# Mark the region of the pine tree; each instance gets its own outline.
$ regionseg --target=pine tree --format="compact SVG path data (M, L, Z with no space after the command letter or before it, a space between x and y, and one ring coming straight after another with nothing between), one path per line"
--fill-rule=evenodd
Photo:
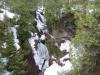
M20 15L20 17L16 22L16 18L14 19L6 19L2 22L1 20L0 23L0 45L2 45L2 43L7 42L7 46L8 45L6 49L4 49L0 47L0 54L9 59L8 64L7 62L6 69L11 72L12 72L12 75L27 75L27 68L28 64L27 59L28 55L31 53L31 49L28 42L29 35L29 31L36 31L35 17L35 12L37 8L38 5L43 5L45 8L45 14L47 21L48 28L52 30L53 29L59 28L60 19L61 17L66 15L66 14L70 13L74 14L76 21L75 19L75 24L76 32L75 37L72 38L72 42L74 43L76 47L78 47L82 44L85 48L86 49L79 48L76 55L79 56L79 54L82 54L83 56L81 60L80 57L77 59L72 56L72 62L74 66L74 71L70 72L73 74L71 75L87 75L95 66L95 60L98 54L99 54L98 51L100 47L100 39L99 41L100 35L100 31L99 33L100 27L100 21L99 23L100 16L99 5L98 0L96 0L93 2L92 2L85 0L63 0L43 0L43 2L39 0L1 0L3 1L7 4L4 5L9 6L11 11ZM16 25L16 24L19 25L18 32L18 37L20 41L21 48L18 52L13 46L13 39L12 34L9 30L9 27ZM4 67L3 64L4 64L1 59L3 57L0 57L0 75L4 71ZM78 5L78 6L77 10L73 11L72 12L71 7L74 5ZM55 49L56 48L52 46L52 42L51 45L49 44L53 52ZM61 14L61 9L64 8L64 12L62 13ZM90 8L91 9L95 10L91 13L91 11L89 12ZM60 53L56 53L56 52L53 54L60 55Z

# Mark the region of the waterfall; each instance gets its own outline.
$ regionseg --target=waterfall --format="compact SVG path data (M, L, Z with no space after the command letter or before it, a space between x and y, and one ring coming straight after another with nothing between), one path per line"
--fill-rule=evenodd
M37 25L36 26L39 32L41 32L42 30L43 33L49 31L47 29L46 20L44 16L44 8L43 7L39 7L36 11L36 19Z
M45 44L41 43L39 40L41 37L39 39L38 35L34 35L37 33L32 33L31 31L31 36L28 40L31 46L34 60L35 60L35 62L38 67L40 71L44 72L47 67L49 67L49 55L48 50ZM38 37L38 38L37 39L37 37Z
M47 48L44 42L46 38L46 37L45 33L48 32L46 22L46 20L44 16L44 8L43 7L39 7L36 11L36 21L37 25L36 26L39 32L40 37L39 35L38 37L38 35L35 31L34 33L30 31L31 32L29 32L31 36L28 40L30 45L31 45L33 56L34 59L36 64L41 72L38 74L42 75L40 74L43 73L48 66L49 68L49 53Z

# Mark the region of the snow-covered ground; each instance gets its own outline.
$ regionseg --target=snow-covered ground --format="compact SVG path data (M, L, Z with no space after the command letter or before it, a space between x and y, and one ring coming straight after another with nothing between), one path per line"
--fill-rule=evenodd
M65 71L66 73L71 71L73 68L71 61L69 60L64 61L64 59L69 59L71 57L69 56L71 55L68 54L64 55L64 56L60 58L60 62L65 65L62 65L64 66L58 65L59 64L54 61L53 60L53 64L45 70L44 75L58 75L60 73ZM61 51L66 50L68 53L71 48L71 42L69 40L65 40L65 42L61 43L60 47L59 48Z
M66 73L71 71L72 69L72 63L69 61L71 60L63 61L65 58L69 58L69 55L65 55L64 57L60 58L60 62L64 64L64 66L57 65L59 64L54 61L53 60L53 64L46 69L44 73L44 75L58 75L60 73L65 71Z

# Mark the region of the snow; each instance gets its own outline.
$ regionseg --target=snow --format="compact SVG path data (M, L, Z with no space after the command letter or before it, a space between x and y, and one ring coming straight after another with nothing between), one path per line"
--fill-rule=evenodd
M9 61L8 60L7 58L1 58L3 63L5 64Z
M6 17L11 19L14 18L15 14L10 12L7 10L5 10L5 13Z
M6 72L1 75L11 75L11 73L7 71L4 71Z
M0 13L0 21L3 21L5 17L4 15L6 15L4 13Z
M78 10L76 8L72 7L71 6L71 10L76 11L74 10Z
M62 65L64 66L57 65L59 64L54 61L53 60L53 64L46 69L44 73L44 75L59 75L57 74L65 71L66 73L70 72L73 68L71 61L69 60L64 61L64 59L70 59L70 55L68 54L66 54L66 55L60 58L60 63L64 64ZM70 44L72 43L68 40L64 40L66 41L60 44L62 45L59 47L61 51L66 50L69 52L70 49L72 49L72 54L76 55L77 48L75 48L73 44ZM54 57L53 56L53 58L54 58ZM77 58L77 57L76 56L76 58ZM56 59L56 58L55 57L55 59Z
M94 0L87 0L90 1L96 1Z
M5 49L6 47L7 49L7 42L5 42L0 46Z
M61 58L60 57L60 62L64 64L63 68L62 66L62 71L66 71L69 72L72 68L72 62L71 64L70 60L64 61L62 60L69 58L70 58L69 54L66 55Z
M19 50L20 49L20 45L18 43L14 43L14 47L17 49L15 50Z
M69 58L69 55L65 55L64 57L60 58L60 62L64 64L64 66L57 65L59 64L54 61L53 60L53 64L45 70L44 75L59 75L57 74L65 71L68 72L72 70L72 63L69 61L71 60L63 61L65 58Z
M61 58L60 57L60 62L64 64L66 63L63 61L65 58L70 58L69 54L66 55Z
M58 48L62 51L67 50L69 53L71 42L69 40L65 40L65 42L60 44L62 45Z
M60 66L54 61L52 65L45 70L44 75L58 75L58 72L61 72L61 66Z
M93 13L94 10L92 9L90 9L88 10L90 14Z
M62 71L66 71L66 73L70 72L72 69L72 64L69 60L67 61L66 61L64 66L63 66L61 71L64 72Z
M16 25L13 27L11 27L11 32L12 30L13 35L14 47L17 49L15 50L19 50L20 49L19 40L17 37L17 29L16 28L20 26Z
M0 14L0 20L3 21L6 17L10 19L13 19L15 15L16 14L12 13L9 11L5 9L0 9L0 11L2 11Z

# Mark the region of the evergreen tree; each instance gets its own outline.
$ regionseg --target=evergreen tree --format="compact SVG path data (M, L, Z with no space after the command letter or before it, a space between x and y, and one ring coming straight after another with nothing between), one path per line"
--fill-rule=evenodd
M0 1L5 2L5 6L6 6L10 7L10 11L11 11L18 14L20 18L16 21L16 18L12 19L5 19L4 21L0 21L0 45L2 45L2 43L7 42L7 48L4 48L4 49L0 47L0 54L2 54L2 57L0 55L0 75L1 75L5 68L3 67L5 66L3 62L2 63L2 58L7 58L9 60L6 66L6 69L11 72L12 72L12 75L27 75L27 67L28 63L27 60L27 56L31 53L31 49L28 42L29 35L29 31L36 31L35 16L35 12L37 8L37 6L42 5L45 7L45 14L47 21L48 28L51 30L54 29L58 28L59 30L59 23L61 24L60 18L64 16L69 13L73 13L76 20L75 21L75 26L76 32L75 37L71 38L71 39L74 44L78 49L76 56L78 57L78 59L73 56L72 54L72 61L74 68L72 72L71 70L72 75L90 75L92 70L94 69L96 65L96 61L98 61L97 56L98 58L99 53L100 43L100 22L99 23L100 17L100 11L99 9L100 7L98 2L99 0L92 1L88 0L42 0L44 1L36 0L0 0ZM19 25L19 28L17 28L18 32L18 37L20 41L20 43L21 49L18 51L17 52L13 45L13 39L12 34L9 30L9 27L16 25L16 24ZM48 44L53 53L58 56L58 55L62 54L54 51L57 50L52 45L52 43L47 42L50 44ZM75 4L78 8L76 9L75 7L75 11L72 10L72 6L74 6ZM79 46L83 45L84 49L79 47ZM79 55L79 54L83 56L82 57L80 56ZM90 10L91 9L93 10ZM64 11L61 11L62 10Z

